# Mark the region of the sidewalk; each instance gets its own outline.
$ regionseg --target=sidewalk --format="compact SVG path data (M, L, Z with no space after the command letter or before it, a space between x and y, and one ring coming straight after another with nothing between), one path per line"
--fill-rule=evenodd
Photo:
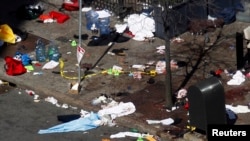
M34 57L34 51L35 39L40 37L49 43L49 41L55 41L59 46L60 51L65 64L64 71L66 71L67 78L63 77L59 74L55 73L60 71L60 67L50 70L42 70L42 66L34 66L35 71L16 76L10 76L5 73L4 67L1 67L0 74L0 80L5 80L15 84L19 87L32 90L43 98L50 96L58 99L59 103L65 103L89 111L96 111L100 110L100 106L90 104L92 100L98 97L102 94L106 94L118 101L131 101L136 103L138 109L134 114L117 118L116 120L118 124L137 129L141 131L160 136L164 140L192 141L199 140L205 140L205 136L198 133L187 133L182 137L173 139L173 131L180 133L185 130L180 128L185 127L188 118L185 114L187 111L180 109L169 113L163 108L165 92L165 74L156 75L153 79L156 83L152 84L147 83L152 77L149 75L143 75L141 79L135 79L125 74L121 74L117 76L99 73L105 70L112 68L114 65L122 67L125 71L132 71L131 66L137 64L145 64L151 61L158 61L165 58L164 54L156 54L156 48L165 44L163 40L156 38L153 43L136 41L132 39L123 43L115 43L112 47L104 46L98 46L90 47L85 45L91 40L92 33L86 30L85 16L83 12L82 29L82 34L86 34L90 37L86 40L82 40L82 47L86 50L82 60L81 73L81 77L86 71L86 65L96 66L89 71L98 74L84 79L80 84L82 88L79 94L71 94L69 86L70 83L78 82L79 75L77 63L76 51L76 47L72 47L70 40L79 40L73 37L79 33L79 15L78 11L65 11L71 18L62 24L54 23L40 23L35 20L25 21L20 24L19 28L29 33L29 35L36 35L33 40L29 39L29 43L23 42L13 45L8 55L12 54L23 44L27 45L28 50L22 50ZM209 54L211 58L205 58L204 61L212 58L212 63L200 65L206 70L200 69L197 70L192 78L185 86L185 89L201 80L210 75L209 71L221 68L233 69L235 66L235 51L227 50L229 45L234 44L234 39L226 41L227 45L223 48L218 48ZM189 48L180 44L171 44L171 58L185 61L192 51L192 47ZM163 126L159 125L150 125L145 122L145 119L158 118L157 120L169 117L182 118L183 120L180 125ZM175 91L185 79L185 68L180 68L173 71L173 87ZM237 28L232 29L235 25L228 26L223 30L223 34L229 37L228 31L234 32L241 31L249 24L237 23ZM241 98L236 99L232 98L226 101L238 104L246 104L249 100L249 95L244 93ZM240 89L245 92L250 89L246 87L249 82L247 80L243 85L235 87L225 86L225 90L229 91L233 89ZM111 50L125 48L125 56L111 55L106 52L113 51ZM50 3L44 13L48 12L52 10L57 10L61 7L60 2L56 1L53 6ZM244 114L237 123L242 124L250 123ZM221 79L224 83L231 78L223 75ZM42 72L42 75L33 75L34 72ZM0 65L4 66L4 60L0 59ZM184 38L188 39L189 34L183 34ZM149 70L155 69L155 66L150 66ZM115 17L112 22L116 23ZM156 108L161 112L157 113ZM154 111L150 111L152 106Z

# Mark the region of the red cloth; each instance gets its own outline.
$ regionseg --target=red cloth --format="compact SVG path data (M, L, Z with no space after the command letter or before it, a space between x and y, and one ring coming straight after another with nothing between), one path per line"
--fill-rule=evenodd
M57 23L63 23L70 18L67 14L62 13L54 11L50 11L52 12L49 12L49 16L53 18L51 19L56 19Z
M5 63L6 61L5 65L5 69L7 74L10 75L14 76L15 75L19 75L23 74L27 72L26 68L23 66L22 61L14 59L13 57L7 56L5 58Z
M67 0L63 2L65 3L62 4L62 7L66 10L71 11L75 11L79 10L79 5L78 0L71 0L69 3Z
M184 106L185 111L186 110L189 110L189 103L187 101Z

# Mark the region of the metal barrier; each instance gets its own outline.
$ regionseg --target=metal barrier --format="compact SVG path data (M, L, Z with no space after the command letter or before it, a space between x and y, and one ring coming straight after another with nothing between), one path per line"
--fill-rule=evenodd
M119 16L124 13L127 12L127 14L133 13L137 13L141 11L143 5L151 5L151 0L142 0L145 2L143 2L136 0L94 0L92 4L93 7L97 9L106 9L112 12L116 15Z
M155 36L164 39L165 36L164 23L166 20L166 13L165 13L161 10L166 6L166 2L168 2L168 5L171 6L174 11L170 18L173 22L170 22L170 28L169 36L171 37L176 36L186 31L188 25L189 19L195 18L199 18L203 19L207 18L207 14L206 3L204 3L204 0L94 0L92 3L92 7L96 9L105 9L109 10L112 14L122 20L123 19L127 16L135 13L139 14L143 12L145 13L153 11L152 15L154 19L156 22L156 29Z

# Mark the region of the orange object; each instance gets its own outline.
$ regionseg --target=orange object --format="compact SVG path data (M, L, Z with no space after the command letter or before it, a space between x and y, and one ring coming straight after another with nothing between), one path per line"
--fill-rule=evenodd
M102 139L102 141L110 141L110 139Z
M146 136L147 141L158 141L152 136Z
M43 14L39 16L39 19L43 21L48 19L52 19L53 18L49 15Z
M215 74L218 75L219 75L224 71L221 69L217 69L219 70L216 70Z

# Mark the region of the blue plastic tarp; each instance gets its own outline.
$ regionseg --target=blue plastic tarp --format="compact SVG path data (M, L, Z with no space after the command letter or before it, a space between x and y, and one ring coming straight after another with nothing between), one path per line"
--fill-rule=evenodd
M84 131L89 130L95 128L96 128L100 125L95 124L96 121L100 120L100 117L95 113L90 113L90 115L89 116L81 117L75 120L70 121L62 124L57 125L47 129L43 129L38 131L38 134L57 133L65 132L78 131Z

